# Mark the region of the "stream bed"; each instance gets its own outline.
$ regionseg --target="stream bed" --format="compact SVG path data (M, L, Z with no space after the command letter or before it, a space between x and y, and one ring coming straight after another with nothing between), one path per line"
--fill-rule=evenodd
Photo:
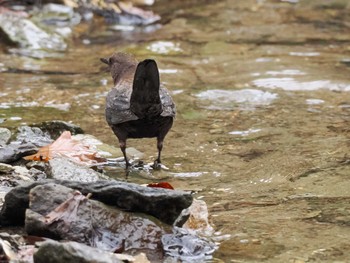
M21 125L56 119L73 122L105 143L118 147L118 141L105 121L104 112L105 96L113 84L111 77L104 71L99 59L120 51L132 53L139 59L155 58L159 66L161 80L170 91L177 106L177 115L173 127L165 139L162 160L168 170L132 172L126 179L124 169L109 167L106 173L112 178L143 184L164 179L178 189L195 191L195 197L207 202L211 222L216 231L215 235L221 244L213 257L215 262L348 262L350 258L350 155L350 4L344 0L279 1L275 0L219 1L190 0L184 1L158 0L151 9L163 18L155 24L141 27L131 26L118 27L99 21L77 24L74 29L77 34L69 41L67 50L52 57L40 59L8 53L0 43L0 126L13 128ZM148 163L155 159L157 152L155 139L129 140L127 145L143 153L143 162Z

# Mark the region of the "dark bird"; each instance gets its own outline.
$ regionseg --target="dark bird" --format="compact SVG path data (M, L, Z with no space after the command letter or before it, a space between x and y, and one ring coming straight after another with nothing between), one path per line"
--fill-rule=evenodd
M161 153L163 146L163 140L172 126L175 115L175 105L167 89L160 85L159 73L157 65L155 61L151 59L146 59L139 63L131 55L123 53L116 53L108 58L101 58L101 61L109 66L109 70L112 76L114 82L114 86L109 92L106 99L106 107L105 112L107 122L117 137L126 163L126 167L131 166L126 155L126 140L129 138L157 138L158 157L155 161L155 168L161 163Z

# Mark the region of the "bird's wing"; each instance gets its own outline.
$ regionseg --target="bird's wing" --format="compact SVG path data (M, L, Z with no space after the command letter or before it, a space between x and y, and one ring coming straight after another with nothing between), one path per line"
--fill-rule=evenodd
M168 116L175 117L176 113L176 109L175 104L172 99L168 90L162 86L161 85L160 92L160 96L163 112L162 110L161 116L165 117Z
M122 123L133 120L137 120L138 118L130 109L130 97L132 92L130 88L122 88L126 85L119 85L114 88L108 93L106 101L106 107L105 111L106 115L106 119L109 125Z

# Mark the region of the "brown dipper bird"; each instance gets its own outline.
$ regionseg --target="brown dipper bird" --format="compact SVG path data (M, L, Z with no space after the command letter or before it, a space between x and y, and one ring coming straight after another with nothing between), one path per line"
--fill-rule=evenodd
M109 92L106 99L106 107L105 112L107 122L117 137L126 163L127 169L130 165L126 155L126 140L129 138L157 138L158 157L155 161L155 168L161 161L161 154L164 138L172 126L175 115L175 105L168 91L160 85L159 73L157 65L155 61L151 59L146 59L139 63L131 55L123 53L116 53L108 58L101 58L102 62L108 65L114 82L114 86Z

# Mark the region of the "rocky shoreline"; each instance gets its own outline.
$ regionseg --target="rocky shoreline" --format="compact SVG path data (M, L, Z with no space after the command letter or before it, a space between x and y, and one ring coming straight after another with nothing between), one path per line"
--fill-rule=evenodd
M218 246L207 237L195 232L196 224L209 226L205 220L195 222L196 213L191 207L198 206L198 201L194 200L191 193L185 191L143 186L137 184L112 180L103 173L103 167L107 159L101 156L107 152L93 153L96 163L86 162L86 158L75 159L74 155L61 152L56 155L50 151L48 157L40 156L41 160L24 160L31 154L50 145L54 145L53 141L57 142L65 133L80 134L81 139L84 135L81 127L62 121L53 121L31 126L21 126L14 132L2 127L0 131L0 164L2 204L0 214L0 224L2 229L15 228L19 232L14 235L5 232L0 235L5 258L9 261L14 260L21 262L90 262L156 262L194 258L200 261L210 256ZM138 261L137 257L142 257L144 261ZM122 259L118 257L125 254L126 258ZM69 148L72 152L78 148ZM46 261L49 254L51 261ZM38 238L34 243L32 237Z

